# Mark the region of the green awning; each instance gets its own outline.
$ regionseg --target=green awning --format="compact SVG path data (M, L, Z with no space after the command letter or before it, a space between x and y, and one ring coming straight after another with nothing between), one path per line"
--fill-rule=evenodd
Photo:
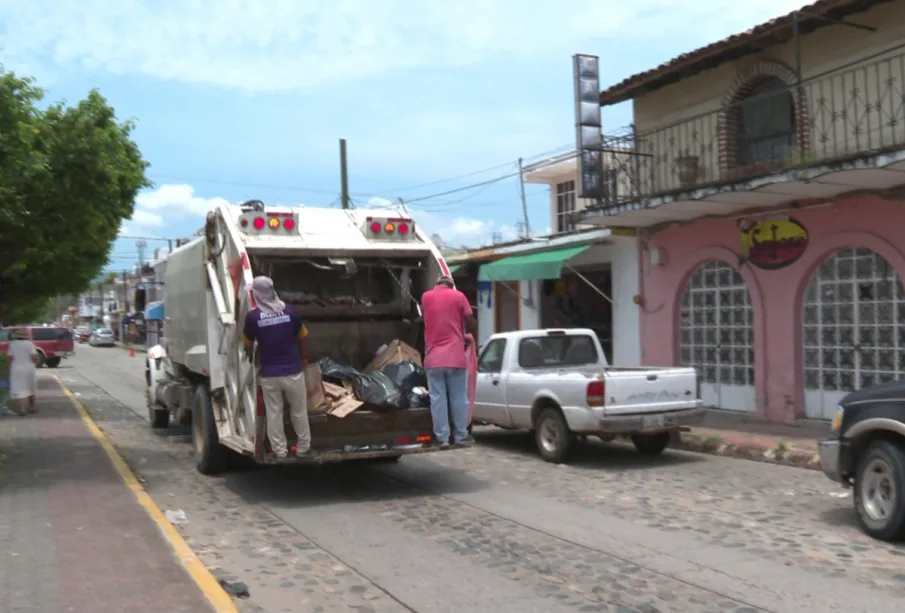
M451 264L453 265L448 265L448 268L450 276L455 275L456 272L461 269L463 265L461 264Z
M557 279L561 277L563 265L571 259L579 255L590 248L590 244L578 246L542 251L508 257L480 266L478 281L512 281Z

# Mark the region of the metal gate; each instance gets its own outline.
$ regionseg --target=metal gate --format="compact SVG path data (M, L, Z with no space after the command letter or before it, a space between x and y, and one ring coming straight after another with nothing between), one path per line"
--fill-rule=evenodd
M808 283L803 301L802 322L803 361L806 415L811 418L831 419L838 401L851 391L902 377L905 358L905 295L902 283L895 270L883 257L869 249L841 249L821 264Z
M702 399L704 405L734 411L755 411L753 328L753 312L747 286L737 271L726 262L710 261L699 267L689 279L682 296L679 318L679 349L681 366L694 366L702 380Z

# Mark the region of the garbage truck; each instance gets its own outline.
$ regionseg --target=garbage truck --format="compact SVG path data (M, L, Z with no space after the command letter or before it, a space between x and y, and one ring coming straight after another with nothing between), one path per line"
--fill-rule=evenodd
M448 268L439 251L412 218L391 211L267 206L257 199L238 205L219 205L208 213L202 231L168 255L164 281L163 344L148 349L146 371L148 418L155 429L190 425L198 471L214 475L240 463L329 462L368 459L393 461L407 454L453 450L457 447L433 444L429 402L406 401L404 393L395 394L395 401L374 403L360 393L357 383L386 382L390 377L376 371L377 366L404 361L413 368L420 367L424 336L419 299ZM334 409L326 413L312 406L310 385L320 386L309 377L309 419L313 454L311 458L276 458L267 439L265 410L256 367L257 345L248 350L242 340L245 317L255 303L249 288L256 275L270 276L282 300L293 307L307 325L309 360L349 373L348 381L330 380L324 371L325 400L332 396ZM290 419L284 419L290 450L295 441Z

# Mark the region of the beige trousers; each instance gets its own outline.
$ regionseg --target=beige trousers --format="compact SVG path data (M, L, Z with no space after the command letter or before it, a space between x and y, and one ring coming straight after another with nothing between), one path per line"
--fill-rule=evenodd
M288 452L286 435L284 427L283 410L286 403L289 407L291 422L298 438L296 453L304 453L310 449L311 439L307 407L307 393L304 372L295 375L274 377L261 377L261 387L263 392L267 424L267 434L274 452L277 456L286 456Z

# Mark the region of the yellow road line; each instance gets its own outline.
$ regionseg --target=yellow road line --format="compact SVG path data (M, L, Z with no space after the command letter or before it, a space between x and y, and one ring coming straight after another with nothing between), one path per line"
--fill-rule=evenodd
M139 503L158 527L175 552L181 563L217 613L239 613L231 597L225 592L216 579L194 553L179 533L166 518L163 513L140 483L132 471L106 436L95 423L81 403L56 375L52 375L64 393L73 404L87 428L106 453L116 471Z

